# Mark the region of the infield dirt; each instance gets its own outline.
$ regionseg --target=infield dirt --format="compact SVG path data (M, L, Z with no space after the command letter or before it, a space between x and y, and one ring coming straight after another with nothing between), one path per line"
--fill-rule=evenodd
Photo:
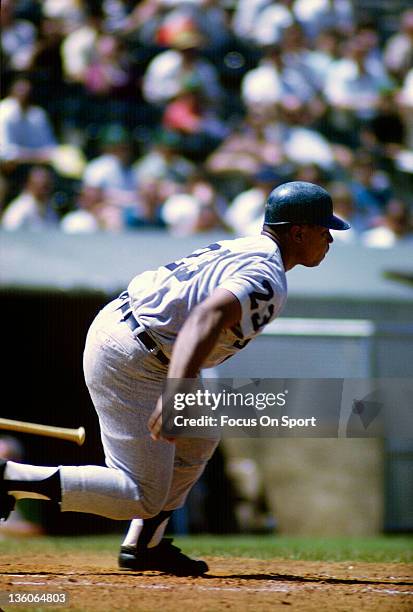
M111 611L131 610L141 612L163 611L168 612L182 611L213 612L221 610L230 610L262 612L285 609L300 611L330 610L336 612L368 611L395 612L413 610L413 568L410 564L396 563L379 564L373 563L327 562L260 560L241 558L207 558L211 570L203 578L178 578L151 572L141 573L128 573L118 570L113 556L106 554L87 554L80 552L75 554L58 553L16 558L10 555L0 555L0 591L4 593L21 591L67 593L70 603L64 607L11 607L3 604L3 610L54 610Z

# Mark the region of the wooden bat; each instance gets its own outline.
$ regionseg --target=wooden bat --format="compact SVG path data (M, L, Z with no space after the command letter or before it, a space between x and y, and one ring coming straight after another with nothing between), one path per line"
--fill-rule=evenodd
M0 418L0 430L6 430L52 437L76 442L79 446L83 444L85 439L85 429L81 427L74 429L37 424L26 422Z

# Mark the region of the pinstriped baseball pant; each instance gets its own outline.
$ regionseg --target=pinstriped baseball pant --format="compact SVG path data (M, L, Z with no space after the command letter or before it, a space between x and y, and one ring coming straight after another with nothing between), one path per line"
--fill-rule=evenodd
M62 486L62 511L76 511L96 514L115 519L148 518L156 515L162 510L172 510L182 506L190 489L202 473L217 444L217 440L179 438L174 445L163 441L152 441L146 424L161 393L167 370L139 341L135 340L129 327L121 321L120 300L114 300L99 313L89 329L84 354L84 370L86 383L98 416L107 467L97 466L62 466L60 470Z

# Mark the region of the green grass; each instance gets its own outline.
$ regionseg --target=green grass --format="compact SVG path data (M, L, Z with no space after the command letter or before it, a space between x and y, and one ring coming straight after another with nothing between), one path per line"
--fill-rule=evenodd
M213 556L228 556L249 557L263 559L271 559L275 558L297 560L326 561L344 561L393 562L413 562L413 537L401 536L383 536L360 538L337 537L333 538L281 536L230 536L225 538L216 536L193 536L188 543L192 550L201 554ZM179 543L184 545L184 540L179 538Z
M359 538L340 537L334 538L275 536L219 536L203 535L200 536L177 537L174 542L182 547L186 553L202 556L244 557L262 559L307 560L314 561L359 561L388 563L393 562L413 563L413 536L382 536ZM0 540L0 554L18 554L24 552L26 560L31 553L46 554L56 552L101 552L116 556L120 541L120 535L107 535L103 536L73 537L46 537L31 539L19 539L13 538Z

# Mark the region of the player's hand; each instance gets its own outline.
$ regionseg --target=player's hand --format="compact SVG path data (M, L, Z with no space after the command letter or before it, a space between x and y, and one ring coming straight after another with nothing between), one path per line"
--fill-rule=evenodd
M148 428L151 433L151 438L156 441L159 440L164 440L171 443L175 443L175 439L171 437L166 437L162 436L162 396L160 396L158 400L155 408L150 417L148 421Z

